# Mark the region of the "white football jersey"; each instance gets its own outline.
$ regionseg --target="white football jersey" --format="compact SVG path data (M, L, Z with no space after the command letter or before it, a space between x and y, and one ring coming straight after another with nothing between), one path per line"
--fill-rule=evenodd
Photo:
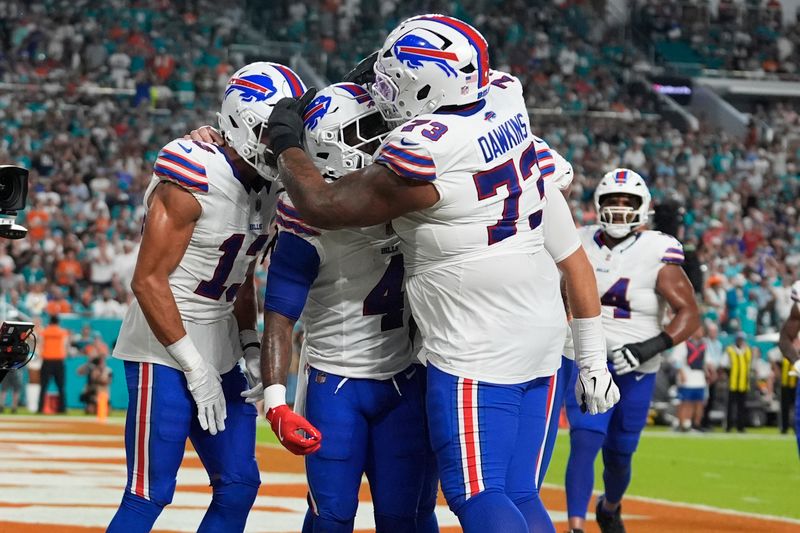
M311 287L301 318L305 328L304 355L308 364L317 369L350 378L387 379L408 367L415 360L409 330L410 311L403 288L404 272L403 256L399 251L399 240L388 224L359 229L321 230L307 225L294 208L288 196L283 194L278 202L276 221L280 232L290 232L314 246L320 261L317 276ZM280 242L274 253L280 253Z
M796 280L793 284L791 288L791 298L795 305L800 309L800 280Z
M233 304L238 288L245 279L248 267L262 252L268 241L269 223L274 214L278 186L273 182L259 181L263 185L258 192L240 181L237 171L220 148L210 144L174 139L159 152L144 200L145 206L156 187L164 181L179 185L194 196L202 208L202 214L196 223L187 249L179 264L169 277L170 286L188 334L204 357L213 363L221 373L230 370L242 355L238 338L238 330L233 314ZM119 359L157 363L179 368L153 334L138 303L134 301L127 312L114 353Z
M666 264L682 265L684 258L682 244L674 237L652 230L637 231L611 250L603 243L601 226L594 225L580 228L579 232L583 245L594 268L602 306L602 320L608 351L625 344L643 341L658 335L661 331L667 303L656 291L657 276L661 268ZM662 360L659 355L642 364L637 371L645 373L656 373Z
M545 204L544 179L556 171L555 158L547 143L532 134L520 82L508 74L494 71L489 92L485 99L453 112L441 111L420 116L392 130L376 154L376 161L403 177L433 183L440 196L435 206L399 217L392 224L400 239L406 266L406 285L413 314L421 330L427 360L444 371L464 377L498 383L518 383L551 374L559 367L565 320L552 260L543 249L542 215Z

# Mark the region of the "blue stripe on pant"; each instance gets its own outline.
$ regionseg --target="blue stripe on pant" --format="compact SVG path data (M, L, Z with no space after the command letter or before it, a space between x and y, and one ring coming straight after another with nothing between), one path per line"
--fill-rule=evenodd
M521 384L505 385L474 381L449 374L429 365L428 370L428 422L432 447L437 456L442 487L450 508L457 515L465 533L555 531L539 497L536 476L537 464L540 460L548 414L548 404L553 402L555 380L551 377L538 378Z
M418 505L425 503L420 495L426 478L427 450L423 397L424 367L413 365L390 380L348 379L312 368L309 374L305 413L307 419L323 434L322 445L318 452L306 457L306 467L309 486L309 515L303 531L352 532L362 474L366 473L370 486L375 511L376 531L381 532L415 532Z
M603 451L605 495L608 501L616 503L620 501L630 481L632 455L636 450L642 431L646 425L649 408L657 375L633 372L620 376L614 375L614 380L619 387L621 399L614 407L605 413L597 415L582 413L574 395L566 394L565 404L570 425L570 451L566 475L566 485L568 516L585 518L594 482L594 462L599 450ZM568 389L574 388L577 378L577 368L572 373Z
M255 456L255 422L257 414L254 406L245 403L239 393L247 388L246 379L238 366L221 377L227 406L226 430L214 436L201 428L197 419L197 411L182 372L163 365L124 361L129 397L129 406L126 418L125 438L128 473L128 481L121 505L107 531L130 533L149 531L163 508L171 502L175 489L177 472L183 458L187 437L191 441L209 475L213 491L212 502L198 530L203 532L220 531L242 531L261 482Z

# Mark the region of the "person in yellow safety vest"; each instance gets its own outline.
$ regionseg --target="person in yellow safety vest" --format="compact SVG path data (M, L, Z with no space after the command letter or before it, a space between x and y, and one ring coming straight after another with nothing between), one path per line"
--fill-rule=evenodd
M736 425L738 432L743 433L745 429L747 414L746 400L750 387L750 378L752 358L752 351L746 340L746 334L740 331L736 336L735 343L727 347L721 365L726 369L728 376L729 390L727 407L726 432L732 430L734 418L734 410L736 413Z

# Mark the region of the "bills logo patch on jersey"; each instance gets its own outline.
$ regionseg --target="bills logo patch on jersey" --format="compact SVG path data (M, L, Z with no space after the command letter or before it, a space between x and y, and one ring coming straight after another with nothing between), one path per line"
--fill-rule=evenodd
M263 75L255 74L231 79L224 95L226 98L235 91L240 91L242 101L247 102L256 102L265 101L275 94L277 90L273 82L269 76Z
M458 57L455 53L442 50L437 47L424 38L413 34L408 34L398 39L393 48L393 51L398 60L402 62L412 69L417 69L422 67L425 62L435 63L448 77L457 75L456 71L447 61L458 61Z
M313 130L329 109L332 99L331 97L322 95L316 98L309 104L303 116L305 129Z

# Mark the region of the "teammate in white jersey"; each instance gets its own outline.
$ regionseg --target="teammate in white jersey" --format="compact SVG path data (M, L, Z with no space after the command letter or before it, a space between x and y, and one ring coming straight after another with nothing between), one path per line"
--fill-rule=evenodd
M600 225L580 228L581 239L594 269L602 305L602 318L609 356L621 395L621 401L605 415L594 417L585 416L575 401L568 397L566 403L571 429L571 447L566 476L566 488L570 527L581 532L593 486L593 466L598 451L603 450L605 494L598 499L597 519L603 533L624 533L620 502L631 478L631 460L646 422L655 379L661 360L660 352L684 341L700 326L699 314L692 287L681 266L684 258L682 246L673 236L645 229L649 214L651 197L642 177L629 169L616 169L603 176L596 189L594 197ZM666 326L662 326L667 305L675 314Z
M293 453L307 455L306 467L309 489L309 506L304 532L352 533L362 475L369 479L377 532L438 532L434 511L438 486L435 468L426 469L433 455L428 449L424 405L425 368L415 363L409 328L410 313L403 289L404 269L397 238L390 225L328 231L307 225L285 194L277 201L278 240L270 261L265 302L265 350L262 359L267 415L282 443ZM307 150L325 177L332 180L370 163L388 129L367 91L360 85L340 82L321 91L304 113ZM284 401L293 327L300 317L306 330L302 361L306 361L295 407L309 424L290 412ZM301 447L291 439L297 427L325 436L316 446Z
M800 279L792 284L791 295L793 305L789 316L781 329L779 341L779 346L784 357L793 365L790 373L796 376L800 376L800 356L795 344L800 334ZM800 452L800 394L797 393L795 403L795 430L798 446L798 452Z
M444 495L466 531L513 533L554 529L535 488L536 459L544 437L549 386L560 363L565 317L551 258L543 250L542 216L545 205L544 180L554 169L552 152L544 141L532 135L520 82L503 72L490 81L487 43L475 29L455 18L429 14L407 20L390 34L376 59L373 94L384 118L398 124L382 145L373 164L327 184L301 147L302 125L297 111L308 102L285 100L275 107L268 128L270 147L278 158L282 181L304 221L321 228L364 227L392 221L406 264L406 292L423 336L423 352L429 363L427 397L430 439L437 456ZM603 412L616 402L617 392L606 366L599 303L589 262L580 248L559 265L583 281L570 284L581 378L575 392L590 412Z
M119 509L107 531L113 532L149 531L165 505L171 502L187 438L191 440L208 473L213 490L212 501L198 531L242 531L260 483L255 456L255 409L239 395L248 389L248 381L237 363L244 354L252 387L260 380L253 271L255 262L267 243L267 230L274 211L278 188L260 134L276 101L284 97L301 95L305 89L296 74L281 64L253 63L238 71L228 82L221 106L220 126L230 146L223 147L186 140L171 141L159 153L145 197L146 220L132 286L136 298L125 318L113 355L124 360L130 400L126 423L127 486Z

